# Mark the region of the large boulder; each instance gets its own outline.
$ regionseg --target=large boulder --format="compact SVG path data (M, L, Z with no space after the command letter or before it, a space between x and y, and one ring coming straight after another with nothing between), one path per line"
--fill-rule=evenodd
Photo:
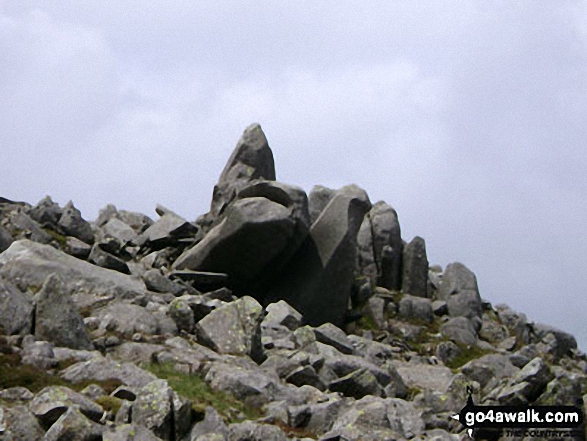
M0 225L0 253L4 251L12 244L13 240L13 239L9 231Z
M41 287L49 275L53 273L57 274L63 283L63 292L69 294L89 294L102 297L113 297L132 298L145 295L146 291L143 282L118 272L102 268L68 255L50 246L40 244L27 240L21 240L13 243L10 248L0 255L0 275L6 280L10 281L23 291L28 289L37 290Z
M19 334L23 335L31 332L33 312L33 305L31 299L25 294L20 291L10 283L0 278L0 334L8 335Z
M69 294L64 289L64 285L56 274L52 274L46 280L41 290L35 297L36 308L35 325L35 336L40 339L52 342L57 346L68 347L74 349L81 349L92 350L93 346L83 320Z
M309 195L309 212L312 223L316 221L324 209L328 204L337 191L320 185L315 185L312 189Z
M280 204L263 197L252 197L235 201L228 209L222 222L210 230L203 240L185 252L175 261L173 268L225 273L229 274L229 282L234 289L242 291L257 278L267 265L285 249L294 233L295 223L291 215L291 210Z
M396 211L385 202L380 201L373 205L368 215L370 221L373 238L373 248L375 260L377 267L377 285L393 290L397 290L401 289L401 275L403 243L401 237L401 231Z
M69 201L63 208L63 212L59 219L58 226L66 235L75 237L86 243L91 244L94 242L94 234L91 225L87 221L83 219L79 210L73 205L72 201Z
M248 355L252 358L260 361L262 356L260 325L263 317L263 308L255 299L246 296L231 303L225 305L211 312L196 324L196 332L201 343L221 354Z
M470 318L482 316L482 303L478 288L477 281L475 274L464 265L460 263L456 262L448 265L442 278L438 292L438 297L447 302L448 312L450 316L455 317L462 316Z
M36 206L32 208L30 212L30 216L36 221L40 224L44 226L49 226L55 229L63 213L63 211L59 205L52 200L50 196L46 196L46 197L39 201Z
M428 297L428 276L429 264L427 258L425 243L424 239L417 236L403 249L403 264L402 291L409 294L420 297Z
M275 180L276 176L273 155L266 138L259 124L252 124L245 130L221 174L218 182L214 188L211 210L213 216L219 216L235 198L239 190L255 179Z
M357 248L356 237L364 216L371 206L367 194L357 186L351 185L339 190L312 226L309 234L284 270L280 279L270 290L268 298L274 301L283 299L296 309L301 312L306 322L313 325L319 325L326 322L330 322L340 327L343 325L353 282Z
M196 226L177 214L163 207L159 207L159 211L162 213L160 218L146 229L136 240L137 244L142 245L148 244L152 249L158 249L177 244L180 239L195 237L198 230Z

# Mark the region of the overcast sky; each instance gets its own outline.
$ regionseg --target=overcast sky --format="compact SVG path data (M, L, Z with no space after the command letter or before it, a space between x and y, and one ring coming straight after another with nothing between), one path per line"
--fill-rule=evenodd
M419 235L426 240L429 260L442 266L460 260L477 274L482 297L495 304L503 302L527 314L531 320L552 324L576 335L583 350L587 350L587 295L585 287L587 238L587 11L580 1L378 1L358 2L332 1L177 1L0 0L0 196L34 204L47 194L62 205L71 199L89 221L108 203L155 217L154 207L159 202L191 220L208 210L215 182L244 128L254 121L262 125L274 153L278 180L300 186L309 192L316 183L335 188L354 182L365 189L373 202L384 200L397 209L405 241Z

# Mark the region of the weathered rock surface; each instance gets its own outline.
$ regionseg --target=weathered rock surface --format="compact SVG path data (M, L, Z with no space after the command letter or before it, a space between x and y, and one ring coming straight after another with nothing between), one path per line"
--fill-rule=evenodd
M64 288L64 285L57 274L52 274L47 278L40 291L35 297L36 308L35 325L35 336L40 339L50 341L59 346L63 346L75 349L79 349L92 350L93 346L83 320L71 298Z
M367 195L355 185L336 191L316 186L308 199L302 189L276 181L272 155L259 126L248 127L219 181L210 212L192 223L159 204L156 209L160 219L155 223L147 216L107 206L92 225L85 222L72 203L62 209L47 196L34 207L0 197L0 440L170 440L177 441L278 440L453 440L469 438L461 424L451 418L467 401L470 389L476 405L579 405L587 400L587 358L571 334L530 320L523 314L480 298L475 275L461 263L449 264L445 271L427 261L423 239L403 244L395 211L383 201L371 207ZM210 256L223 249L222 263L233 266L211 271L172 268L175 261L200 247ZM92 247L124 262L132 276L84 262L99 262ZM232 235L213 243L230 222L235 224ZM285 229L269 229L274 215ZM227 243L234 247L234 257L227 252Z
M7 280L12 282L23 291L31 287L40 288L49 275L54 273L62 280L64 293L71 294L88 293L95 296L131 298L146 294L144 284L140 281L114 271L105 269L77 259L51 247L27 240L21 240L12 244L9 249L0 255L0 275Z
M91 244L94 242L94 233L90 224L82 218L81 213L74 205L72 201L69 201L63 208L58 224L58 227L67 235L75 237L86 243Z
M294 234L295 222L291 216L291 211L282 205L262 197L252 197L235 201L227 210L224 220L210 231L197 245L183 253L174 264L174 269L185 269L225 273L229 274L229 283L237 288L243 289L248 282L252 282L267 265L283 251Z
M419 297L428 297L428 274L429 264L427 258L426 249L424 239L416 237L403 249L403 264L402 287L403 292Z
M319 325L328 321L340 327L344 323L356 262L356 236L365 214L370 207L370 203L365 192L356 186L350 186L340 189L325 208L320 216L311 227L309 235L284 271L280 281L270 290L269 301L283 299L301 312L306 322L313 325Z
M33 307L32 299L28 296L20 291L10 283L0 278L0 334L10 335L19 334L24 335L30 333L32 329Z
M263 309L257 301L250 297L244 297L231 303L218 308L199 321L196 327L196 331L200 342L221 354L247 355L254 359L260 360L262 356L260 323L262 319Z
M252 124L245 130L227 163L214 189L211 207L211 213L215 216L221 214L236 197L238 191L252 181L258 179L275 180L276 176L273 155L266 138L259 124Z

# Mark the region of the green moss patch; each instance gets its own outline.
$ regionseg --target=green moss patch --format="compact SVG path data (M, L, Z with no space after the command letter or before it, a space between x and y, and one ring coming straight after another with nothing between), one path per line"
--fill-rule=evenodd
M87 381L79 383L71 383L54 374L34 366L21 363L21 357L17 354L0 354L0 389L16 387L25 387L35 393L48 386L64 386L77 391L80 391L90 384L96 384L101 386L108 394L122 384L119 380L114 379L103 381ZM66 365L72 362L68 360L62 364Z
M460 353L451 360L447 361L446 366L450 368L454 371L456 370L470 361L481 357L488 354L493 352L491 351L484 350L476 346L469 347L460 343L456 343L460 350Z
M200 376L194 375L190 375L176 371L172 363L157 364L153 363L142 367L148 370L159 378L167 380L170 386L180 395L192 402L192 406L195 412L203 415L207 406L213 406L227 423L235 422L245 419L253 420L259 418L261 414L258 409L248 406L244 403L231 395L220 391L214 391L210 387ZM239 418L239 415L244 415L245 418Z
M47 233L58 243L60 247L65 248L67 244L67 240L65 236L62 234L57 232L52 229L48 228L43 228L43 230Z

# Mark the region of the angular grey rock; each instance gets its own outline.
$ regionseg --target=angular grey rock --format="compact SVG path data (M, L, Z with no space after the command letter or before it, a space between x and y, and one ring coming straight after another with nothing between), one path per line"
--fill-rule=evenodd
M169 386L166 380L156 380L142 387L138 392L138 397L132 406L132 415L133 423L151 430L155 435L164 440L172 441L173 425L173 414L172 399L173 391Z
M78 383L89 380L94 381L118 380L124 384L134 388L139 388L157 379L154 375L142 369L131 363L126 362L120 363L100 356L84 362L77 363L67 368L60 373L61 378L74 383Z
M343 377L359 369L366 369L375 377L380 385L384 387L388 385L392 378L388 371L358 356L343 354L331 347L320 343L316 343L319 353L325 357L324 365L332 371L339 377Z
M478 382L482 388L485 388L491 380L512 377L520 370L511 364L507 356L500 354L486 354L479 358L471 361L466 364L461 368L461 372L471 379Z
M309 211L311 221L312 225L318 218L324 209L335 195L336 191L332 189L319 185L315 185L312 189L308 197Z
M31 209L30 214L31 217L40 224L44 226L50 226L54 228L56 227L63 213L63 211L59 205L52 200L50 196L46 196L38 202L36 206Z
M130 339L134 333L139 333L149 335L155 335L163 333L165 323L162 323L161 319L153 312L141 306L122 302L114 301L96 312L96 315L100 321L100 329L107 331L116 332Z
M13 242L14 241L8 230L7 230L2 226L0 224L0 253L1 253L7 249Z
M350 428L356 429L360 437L352 437L347 439L360 440L367 440L412 438L424 430L424 424L418 412L412 404L403 400L395 398L383 399L370 396L366 396L340 415L333 425L333 432ZM369 434L373 434L377 437L365 437Z
M228 433L228 429L221 416L212 406L208 406L205 411L205 416L203 420L194 425L190 433L189 441L200 441L203 436L207 434L213 434L218 435L218 440L223 440L227 439Z
M402 291L409 294L420 297L428 297L428 275L429 265L426 252L425 241L420 237L416 236L403 250L403 263L402 286Z
M495 306L500 321L507 327L520 343L530 343L530 327L526 315L515 311L505 304L499 304Z
M43 369L48 369L56 367L58 361L55 357L54 348L51 343L44 341L33 341L32 336L27 336L23 341L23 349L21 355L23 364L28 364Z
M269 304L266 308L267 314L263 320L263 322L269 325L275 324L284 326L292 331L300 327L302 320L302 315L285 301L281 300L277 302Z
M534 324L534 332L536 333L536 337L546 344L546 349L548 353L552 354L554 358L558 360L565 355L569 354L572 349L577 349L577 341L571 334L556 328L542 324Z
M512 383L527 383L528 387L524 388L523 395L527 401L532 402L543 392L549 382L554 379L554 375L548 366L540 357L536 357L522 368L515 376L512 381Z
M368 213L363 219L357 235L357 274L360 276L367 277L369 284L376 284L378 280L378 267L375 260L372 225Z
M94 233L90 224L82 218L80 211L74 206L72 201L69 201L63 208L63 213L58 222L58 227L67 235L75 237L86 243L91 244L94 242Z
M168 315L173 319L177 326L180 331L184 331L188 333L192 333L195 325L194 313L190 307L188 299L177 298L169 304Z
M408 388L418 388L422 390L429 390L444 391L450 382L454 375L450 369L445 366L439 365L433 365L414 363L394 362L397 371L405 383Z
M454 317L442 325L440 331L442 335L458 343L464 344L468 346L473 346L477 341L477 335L474 326L468 318L460 316L458 317Z
M231 424L228 428L229 432L228 437L229 441L288 441L288 437L279 427L271 425L261 424L251 421L246 421L244 422Z
M326 323L314 329L314 331L317 340L325 344L332 346L345 355L354 353L353 346L343 331L330 323Z
M187 287L171 280L164 276L159 269L151 269L143 273L141 277L148 290L163 293L170 293L176 296L180 296L188 291Z
M200 342L221 354L247 355L256 360L261 360L262 354L260 326L264 309L255 299L246 296L214 310L196 324L196 331Z
M229 274L229 283L236 289L244 290L286 247L294 235L295 221L291 218L291 210L279 204L262 197L253 197L235 201L227 210L226 216L222 222L210 230L203 240L190 249L186 250L174 263L173 268L225 273Z
M35 297L36 308L35 323L35 336L40 339L52 342L57 346L62 346L74 349L81 349L92 350L93 346L83 320L60 279L55 273L48 276L41 290Z
M86 418L78 409L71 407L48 429L43 438L44 441L66 441L70 440L89 441L96 441L102 439L102 434L104 430L103 426Z
M491 318L486 314L483 315L481 330L480 328L479 333L480 338L493 344L499 343L503 341L509 337L509 333L505 325L501 324L495 319Z
M385 202L380 201L373 205L368 215L371 223L373 238L373 246L378 278L376 283L380 286L393 290L397 290L401 289L402 281L402 265L403 243L401 237L401 231L396 211Z
M435 352L436 357L440 360L445 364L449 362L459 355L461 352L460 348L452 341L448 341L444 342L440 342L437 346Z
M367 395L381 396L383 392L383 389L373 374L366 369L358 369L345 376L330 382L328 386L329 390L335 392L339 392L346 396L351 397L356 399L360 399Z
M257 369L246 368L223 362L214 362L206 374L205 379L212 389L218 391L223 391L232 395L238 399L254 405L261 406L272 401L281 400L286 398L288 394L286 387L280 382L277 376L273 376L269 372ZM293 386L288 386L296 390L298 389Z
M122 221L116 218L112 218L102 227L105 234L116 239L123 244L135 241L138 236L134 229L130 226Z
M83 414L94 421L99 421L103 414L103 408L82 394L62 386L50 386L41 390L33 400L29 404L29 409L35 416L46 430L50 427L69 409L75 407L79 409Z
M117 217L118 211L114 204L107 204L104 208L100 209L98 216L99 217L95 220L95 224L99 227L103 227L110 219Z
M304 366L301 366L294 370L285 377L285 380L289 383L294 385L298 387L302 387L304 385L308 385L314 387L321 391L325 391L326 387L312 366L308 365Z
M47 244L52 243L53 237L43 229L41 225L39 224L26 214L19 210L13 212L8 216L9 222L8 224L14 237L21 238L26 238L38 243Z
M449 316L454 317L462 316L471 319L482 316L482 311L481 298L478 292L473 290L463 290L450 296L447 301L447 307Z
M0 400L11 403L17 403L28 402L34 398L34 394L25 387L17 386L9 388L0 391Z
M157 437L153 432L142 426L134 424L122 424L116 426L113 431L105 430L102 436L102 441L160 441L162 438Z
M175 213L169 211L164 214L143 232L140 237L136 239L138 245L143 245L147 242L150 247L157 249L163 248L167 246L176 244L179 239L188 238L194 238L199 228L194 225Z
M140 234L153 224L154 222L151 218L141 213L134 212L125 210L119 210L117 214L117 218L129 226L136 232Z
M402 297L399 303L399 316L403 318L420 320L425 322L432 323L434 319L432 308L431 299L418 297L407 294Z
M259 124L253 124L246 128L222 172L218 182L214 188L210 212L215 217L221 214L235 198L239 190L254 180L261 179L272 181L276 179L273 155L266 138Z
M10 283L0 278L0 334L8 335L12 335L16 334L25 335L30 333L32 329L33 309L33 305L31 299L25 294L20 291Z
M100 243L95 243L92 248L90 254L88 258L89 261L100 267L120 272L124 274L131 274L128 266L124 261L110 253L104 249L104 244Z
M9 407L3 409L0 405L0 437L8 441L30 441L43 439L45 432L42 428L33 414L24 406L20 406ZM1 417L4 412L4 418Z
M21 240L12 244L10 248L0 255L0 275L23 291L31 287L40 287L48 276L53 273L57 274L64 284L64 292L70 295L84 293L104 297L132 298L146 295L144 284L140 281L117 272L105 269L77 259L51 247L26 240Z
M361 189L355 186L347 186L339 190L312 226L309 234L284 271L282 277L270 291L268 295L268 301L284 300L302 313L305 322L314 325L330 322L341 327L344 322L354 276L354 271L356 264L356 237L363 218L370 205L367 194Z
M475 274L464 265L458 262L454 262L447 266L440 283L438 294L438 299L447 301L450 296L460 292L470 290L479 292Z
M71 236L66 237L66 242L64 250L66 253L79 259L86 260L89 256L93 247L80 240Z

